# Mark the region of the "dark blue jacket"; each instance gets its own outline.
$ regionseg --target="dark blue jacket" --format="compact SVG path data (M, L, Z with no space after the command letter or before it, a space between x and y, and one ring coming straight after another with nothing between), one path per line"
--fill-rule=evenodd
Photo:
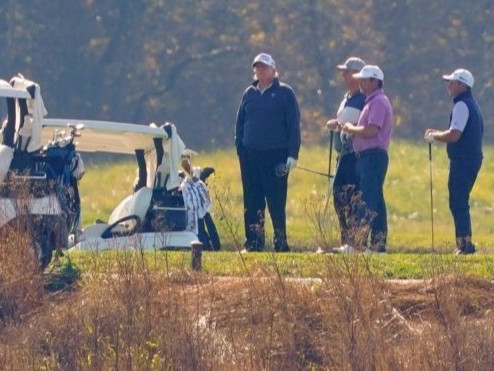
M483 123L483 119L481 111L470 90L469 90L454 98L454 103L461 101L466 104L469 112L467 123L459 140L455 143L447 143L447 151L449 159L481 160L483 156L482 149ZM451 122L452 115L450 115L450 124Z
M297 159L300 147L300 115L298 103L291 87L275 79L270 87L261 94L256 81L245 90L238 111L236 124L235 143L239 154L243 148L260 150L281 149L286 149L289 157Z

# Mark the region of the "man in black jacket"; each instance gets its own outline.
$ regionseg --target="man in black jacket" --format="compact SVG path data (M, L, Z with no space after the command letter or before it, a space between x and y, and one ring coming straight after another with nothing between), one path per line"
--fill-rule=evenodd
M286 233L286 217L285 210L287 194L287 183L289 171L296 166L300 145L300 114L297 100L291 87L279 81L274 60L269 54L261 53L255 57L253 64L255 80L244 92L238 111L236 124L235 143L239 158L243 189L244 207L244 219L246 240L244 245L245 251L261 251L265 245L264 228L265 207L267 203L274 229L274 247L277 252L289 251Z

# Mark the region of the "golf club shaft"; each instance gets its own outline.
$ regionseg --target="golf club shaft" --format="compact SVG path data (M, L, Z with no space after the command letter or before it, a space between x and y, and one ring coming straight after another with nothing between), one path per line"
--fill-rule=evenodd
M332 174L331 173L332 154L333 145L334 131L331 130L330 132L329 147L329 153L328 170L328 175Z
M329 178L332 178L333 176L334 175L329 175L325 173L320 172L310 169L299 166L298 166L294 168L297 169L308 172L319 175Z
M323 215L325 216L328 215L328 210L329 202L332 190L332 180L334 180L334 174L332 177L331 174L332 152L333 146L334 131L330 130L329 144L329 148L328 169L328 184L326 192L325 202L324 207L324 211Z
M429 143L429 152L430 182L430 207L431 227L431 236L432 250L434 251L434 228L433 207L433 183L432 162L432 143Z

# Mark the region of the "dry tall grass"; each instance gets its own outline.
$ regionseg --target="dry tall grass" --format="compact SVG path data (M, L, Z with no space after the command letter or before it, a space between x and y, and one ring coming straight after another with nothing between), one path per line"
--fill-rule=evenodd
M16 308L3 317L0 339L0 369L114 369L137 370L186 369L200 370L233 369L347 369L357 370L394 369L482 370L491 368L494 363L494 287L492 282L451 273L432 275L430 280L408 283L386 282L373 273L369 263L372 255L358 254L346 256L317 255L326 262L324 273L312 280L288 280L280 274L274 253L272 269L251 274L246 278L217 278L185 269L177 272L149 270L146 258L136 241L135 250L97 256L93 266L70 291L47 294L42 288L37 270L24 261L29 254L2 254L0 300L0 308ZM14 234L1 251L7 251L27 245L20 234Z
M369 259L359 254L341 260L327 255L327 272L317 281L287 281L273 270L247 279L219 279L185 270L176 274L150 273L139 250L117 254L113 261L100 262L101 270L84 276L75 291L48 295L30 286L18 300L24 304L22 315L16 315L16 320L3 323L0 345L0 368L5 369L45 368L50 369L244 369L287 369L318 368L363 370L370 369L489 369L494 361L494 288L491 282L453 275L436 277L429 281L410 284L384 282L373 275L362 259ZM37 300L23 301L30 290L37 293ZM104 274L111 267L118 267L117 274ZM1 299L2 305L12 300L3 295Z
M23 317L40 306L43 299L43 283L38 261L33 250L31 240L32 234L28 233L27 226L18 224L3 228L0 239L0 329L10 324L21 323Z

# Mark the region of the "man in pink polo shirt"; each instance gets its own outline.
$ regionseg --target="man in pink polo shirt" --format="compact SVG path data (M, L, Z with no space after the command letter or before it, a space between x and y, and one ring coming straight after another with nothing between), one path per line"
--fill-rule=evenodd
M383 187L388 165L388 150L393 129L393 111L389 100L383 92L383 86L384 74L378 66L365 65L360 72L352 75L358 78L361 90L366 96L365 104L357 124L345 123L342 130L353 135L353 145L357 160L356 165L356 171L359 188L363 202L359 209L358 215L362 228L358 231L356 240L359 250L386 253L387 231L387 214L383 191ZM352 246L340 248L338 252L350 252L355 251ZM370 251L368 248L369 233L370 234Z

